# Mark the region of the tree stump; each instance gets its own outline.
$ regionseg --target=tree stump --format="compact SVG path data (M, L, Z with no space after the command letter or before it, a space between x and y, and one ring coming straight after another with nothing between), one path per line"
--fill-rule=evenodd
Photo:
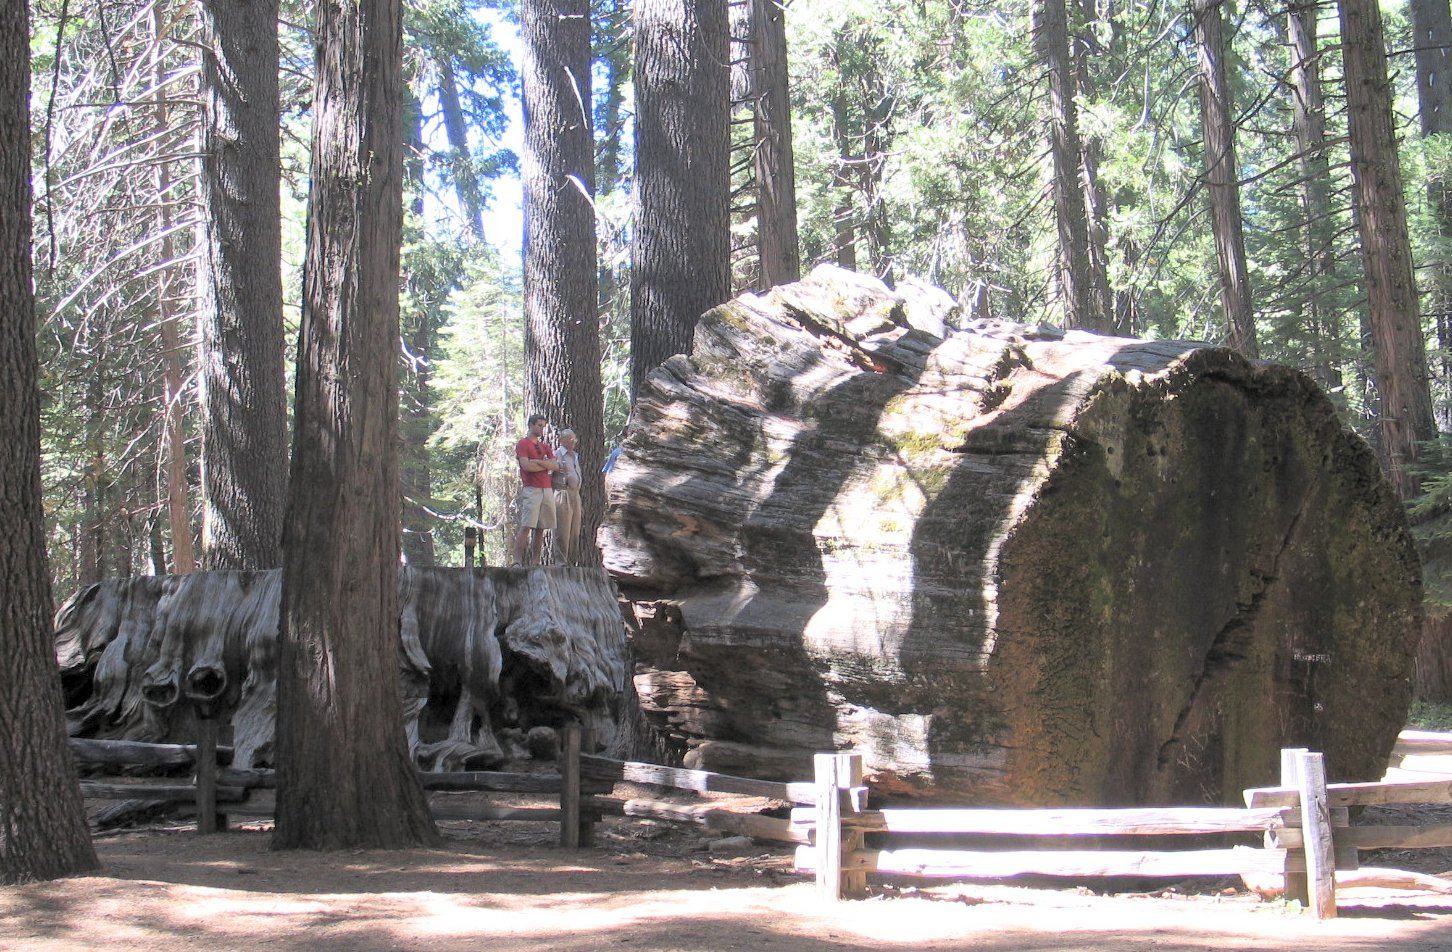
M1282 746L1323 751L1333 780L1379 778L1409 702L1409 677L1422 616L1419 565L1401 506L1365 444L1337 419L1331 403L1307 376L1201 343L1124 339L998 322L955 328L952 298L916 283L895 293L871 279L824 267L803 282L731 301L702 317L691 357L674 356L648 378L609 483L604 563L634 607L635 686L652 729L688 766L785 780L809 777L813 751L858 749L878 793L987 804L1060 805L1238 803L1241 788L1275 782Z
M608 750L623 742L617 729L627 682L625 630L612 582L600 569L553 567L532 569L404 567L400 571L400 678L410 750L423 767L439 770L488 767L525 754L524 739L531 727L580 722ZM65 690L70 735L161 742L192 742L197 728L183 697L211 707L235 750L233 766L244 769L270 760L275 725L278 618L281 570L200 572L179 576L108 579L77 592L56 615L56 651Z

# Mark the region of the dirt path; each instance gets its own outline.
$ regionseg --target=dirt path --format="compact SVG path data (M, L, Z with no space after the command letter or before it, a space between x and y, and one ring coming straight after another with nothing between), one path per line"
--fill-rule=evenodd
M742 857L706 851L695 835L648 824L622 822L601 829L598 847L573 853L549 846L548 825L446 823L446 850L320 854L271 852L264 828L201 837L176 824L97 839L104 870L97 876L0 889L0 950L63 952L74 950L447 950L658 950L662 952L749 950L1119 950L1452 950L1452 897L1381 890L1344 890L1339 919L1321 922L1285 903L1263 902L1245 891L1098 895L1088 890L992 885L887 888L872 899L826 907L816 900L811 883L791 872L789 851L753 847Z

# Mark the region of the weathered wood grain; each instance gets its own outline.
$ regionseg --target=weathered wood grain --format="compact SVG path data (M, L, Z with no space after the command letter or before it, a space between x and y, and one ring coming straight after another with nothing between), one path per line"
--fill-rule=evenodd
M787 781L809 776L814 751L861 750L877 794L989 805L1111 806L1232 803L1243 788L1274 783L1282 746L1324 750L1333 781L1379 778L1409 703L1409 674L1421 618L1420 569L1402 509L1371 453L1308 376L1200 343L1122 339L998 321L956 327L914 291L893 292L872 279L821 268L806 281L728 302L701 318L692 355L668 359L643 386L608 486L604 563L634 607L635 690L658 743L687 767Z

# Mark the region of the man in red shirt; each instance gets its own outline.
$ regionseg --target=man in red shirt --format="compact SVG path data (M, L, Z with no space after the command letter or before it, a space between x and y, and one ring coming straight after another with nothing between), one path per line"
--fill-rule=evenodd
M551 488L551 473L561 469L544 437L548 422L546 416L535 413L527 419L528 434L517 443L515 451L522 483L520 494L520 528L514 542L514 556L516 564L540 564L543 547L544 532L556 527L554 494ZM528 560L526 563L526 545L528 549Z

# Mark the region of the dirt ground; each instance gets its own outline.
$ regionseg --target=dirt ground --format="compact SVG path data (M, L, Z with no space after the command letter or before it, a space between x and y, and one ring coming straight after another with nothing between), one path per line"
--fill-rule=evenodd
M96 837L103 869L94 876L0 889L0 950L331 950L626 950L725 952L729 950L1142 950L1452 950L1452 895L1365 888L1341 890L1338 919L1320 922L1294 904L1264 900L1227 881L1103 889L1105 885L874 882L872 899L829 905L817 900L811 880L793 872L790 848L719 839L688 828L634 819L611 819L598 826L594 846L576 852L560 849L553 824L443 821L444 849L391 852L298 853L270 851L267 822L236 824L230 832L199 837L190 823L168 820ZM1375 863L1452 876L1452 852L1424 850L1377 858Z

